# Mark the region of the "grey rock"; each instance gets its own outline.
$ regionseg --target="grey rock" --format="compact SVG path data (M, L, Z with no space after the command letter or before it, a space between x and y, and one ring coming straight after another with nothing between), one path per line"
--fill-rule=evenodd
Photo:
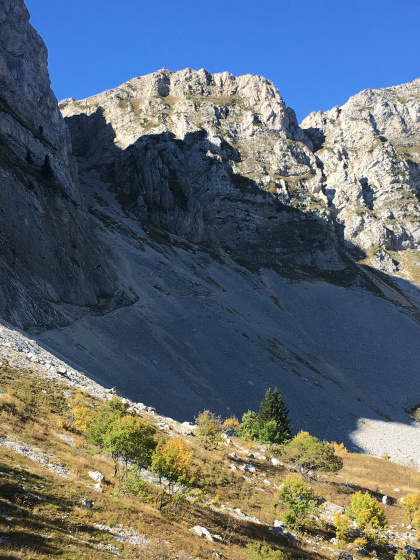
M66 313L55 305L59 302L81 306L96 305L101 296L109 294L112 288L111 273L106 272L100 249L95 244L79 184L68 131L51 90L47 67L47 51L44 43L29 23L29 15L22 0L3 0L0 9L0 56L1 62L0 93L0 172L2 179L0 202L2 227L0 237L0 313L3 318L20 327L62 325L69 321Z
M96 482L102 484L104 484L106 481L105 477L101 472L97 471L89 471L88 474L88 476Z
M346 551L339 551L338 555L337 556L337 560L353 560L353 556L350 552Z
M345 508L337 504L330 502L324 502L320 507L320 513L321 517L322 517L329 521L332 521L335 515L339 514L343 514L345 512Z
M369 253L375 247L394 251L419 248L420 239L420 208L418 198L420 190L420 173L418 116L420 112L420 79L406 84L385 89L366 90L353 97L342 107L336 107L330 111L313 113L303 121L302 127L314 143L316 155L322 163L323 180L321 190L314 194L327 200L348 247L356 246ZM394 272L396 265L380 257L372 260L373 265L387 272Z
M212 541L214 540L211 534L208 529L199 525L197 525L192 528L192 529L197 535L207 540Z
M384 505L389 506L393 504L393 500L390 496L384 495L381 500Z
M346 267L339 254L332 226L322 216L325 209L308 213L286 204L290 198L286 180L299 181L302 176L316 177L319 173L313 153L303 142L305 137L297 126L291 124L291 116L276 88L264 78L250 75L235 77L229 73L215 74L187 69L179 72L162 71L131 80L118 88L81 101L67 103L62 110L68 124L80 165L82 183L88 184L95 169L96 177L115 192L125 212L154 227L163 228L192 242L219 245L261 265L270 265L279 262L323 270L341 270Z

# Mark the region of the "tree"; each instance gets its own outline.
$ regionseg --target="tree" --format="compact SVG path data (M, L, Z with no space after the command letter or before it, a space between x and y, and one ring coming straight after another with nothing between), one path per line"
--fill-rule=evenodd
M350 508L348 510L349 517L355 521L359 529L363 531L364 535L370 540L377 543L380 540L379 533L387 528L387 523L385 514L375 498L368 493L362 493L361 491L357 491L352 497Z
M288 410L285 405L281 394L276 387L273 391L270 387L266 392L263 400L260 404L258 413L250 410L242 416L242 422L236 431L238 437L258 440L262 443L269 444L282 444L290 438L291 430L291 424L288 415Z
M288 410L284 403L283 398L277 387L273 390L267 389L264 399L261 403L258 415L257 414L260 435L259 438L261 442L261 437L268 440L263 443L275 443L280 444L289 439L291 434L291 424L288 415ZM272 426L264 431L264 427L270 422ZM273 424L275 422L275 428Z
M335 454L333 446L327 442L323 442L314 436L312 436L307 432L302 431L287 444L284 449L284 454L291 459L298 465L304 469L326 472L336 472L342 468L343 464L342 459Z
M191 465L192 453L181 439L177 438L169 439L166 443L161 442L157 447L152 456L151 471L158 475L161 487L159 510L177 498L183 496L185 489L193 483L194 478Z
M216 449L218 445L222 440L222 423L220 418L208 410L205 410L195 419L198 427L197 432L198 437L204 442L204 447L207 449Z
M123 459L125 467L125 477L127 474L127 466L130 459L142 467L146 467L150 466L152 458L152 454L156 447L157 443L154 437L156 431L154 427L146 423L141 418L128 414L114 420L107 428L102 440L103 448L110 453L114 460L115 466L114 477L117 473L120 457Z
M286 478L279 492L280 499L288 508L284 518L285 523L294 528L299 529L305 525L309 516L313 511L315 506L316 500L313 490L297 475L291 475Z
M111 454L114 461L114 475L116 477L121 457L125 466L124 471L126 475L129 460L134 461L141 466L147 467L151 464L152 454L156 447L157 443L154 438L155 428L137 416L128 411L128 405L116 396L95 408L89 406L82 394L76 394L72 402L75 427L85 433L90 442Z
M114 423L126 415L128 406L118 397L114 396L108 401L96 408L92 413L90 420L87 425L86 434L89 440L94 444L103 447L104 445L104 437Z

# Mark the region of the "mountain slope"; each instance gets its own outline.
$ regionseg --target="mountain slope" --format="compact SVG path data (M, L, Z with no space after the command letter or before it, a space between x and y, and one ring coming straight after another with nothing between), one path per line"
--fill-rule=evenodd
M70 152L70 140L49 88L45 47L30 26L22 1L3 2L2 46L4 57L2 121L4 196L1 241L2 317L18 326L36 327L37 340L72 362L91 377L179 419L190 419L203 408L239 414L257 406L268 386L279 386L290 409L295 430L306 428L316 434L378 455L386 451L402 463L416 458L412 442L418 438L418 425L413 424L408 410L419 403L419 290L405 279L396 284L387 276L361 266L350 256L368 248L361 237L343 235L341 208L328 199L328 160L322 161L314 125L305 134L273 85L263 78L187 70L180 72L159 71L83 101L66 100L60 104L72 137L76 166ZM412 183L388 182L398 192L410 192L407 214L394 219L413 241L393 248L415 251L416 215ZM415 118L407 119L406 144L416 142ZM343 142L357 146L350 114ZM392 432L412 434L401 443L386 436ZM392 151L389 139L372 149ZM409 99L410 115L417 110L414 93ZM351 190L344 176L342 188ZM359 125L365 130L369 116Z

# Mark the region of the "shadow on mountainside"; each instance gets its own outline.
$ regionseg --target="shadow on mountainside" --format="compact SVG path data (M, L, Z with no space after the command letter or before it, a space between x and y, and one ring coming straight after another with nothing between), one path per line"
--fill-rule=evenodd
M138 218L143 225L150 226L178 235L193 243L212 245L230 251L239 259L257 266L276 267L279 272L297 277L315 274L318 278L323 275L339 282L354 276L350 260L343 258L335 236L334 227L312 212L305 212L281 202L277 196L260 187L255 181L235 172L235 164L241 160L241 153L225 140L211 141L204 129L186 133L183 139L177 139L173 133L145 134L123 150L114 143L115 135L112 125L104 120L104 108L100 107L91 115L76 115L66 119L71 132L76 155L83 159L82 166L91 169L96 167L103 181L115 194L126 214Z
M67 119L78 151L81 179L101 241L108 250L109 265L117 269L121 280L136 296L136 303L122 308L91 313L61 329L47 331L36 337L39 342L109 388L115 386L120 394L156 407L158 412L180 420L189 420L206 408L224 416L257 409L267 387L279 387L290 410L295 432L303 428L324 439L343 441L350 450L361 449L349 436L362 424L374 439L380 437L376 422L408 428L412 421L406 411L419 402L420 386L418 373L420 327L410 290L420 297L419 290L408 282L400 281L398 289L372 271L365 271L345 255L322 220L286 206L245 177L237 176L232 169L232 158L239 156L231 145L213 147L203 131L189 133L182 141L167 133L143 136L123 151L113 143L114 132L99 109L93 116ZM398 445L384 438L381 444L389 454ZM408 453L417 443L408 439L398 443Z

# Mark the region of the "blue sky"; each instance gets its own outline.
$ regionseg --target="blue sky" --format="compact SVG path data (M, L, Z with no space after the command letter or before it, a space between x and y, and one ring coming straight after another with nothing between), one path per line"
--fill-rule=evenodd
M174 70L190 67L195 69L204 68L210 72L229 71L236 75L250 73L263 75L275 83L286 103L296 111L299 121L313 110L323 110L345 103L350 96L366 88L388 87L420 77L420 0L250 0L213 0L206 2L198 0L73 0L26 0L32 24L44 39L49 50L49 66L53 89L58 99L69 97L80 99L119 85L133 77L153 72L163 67Z

